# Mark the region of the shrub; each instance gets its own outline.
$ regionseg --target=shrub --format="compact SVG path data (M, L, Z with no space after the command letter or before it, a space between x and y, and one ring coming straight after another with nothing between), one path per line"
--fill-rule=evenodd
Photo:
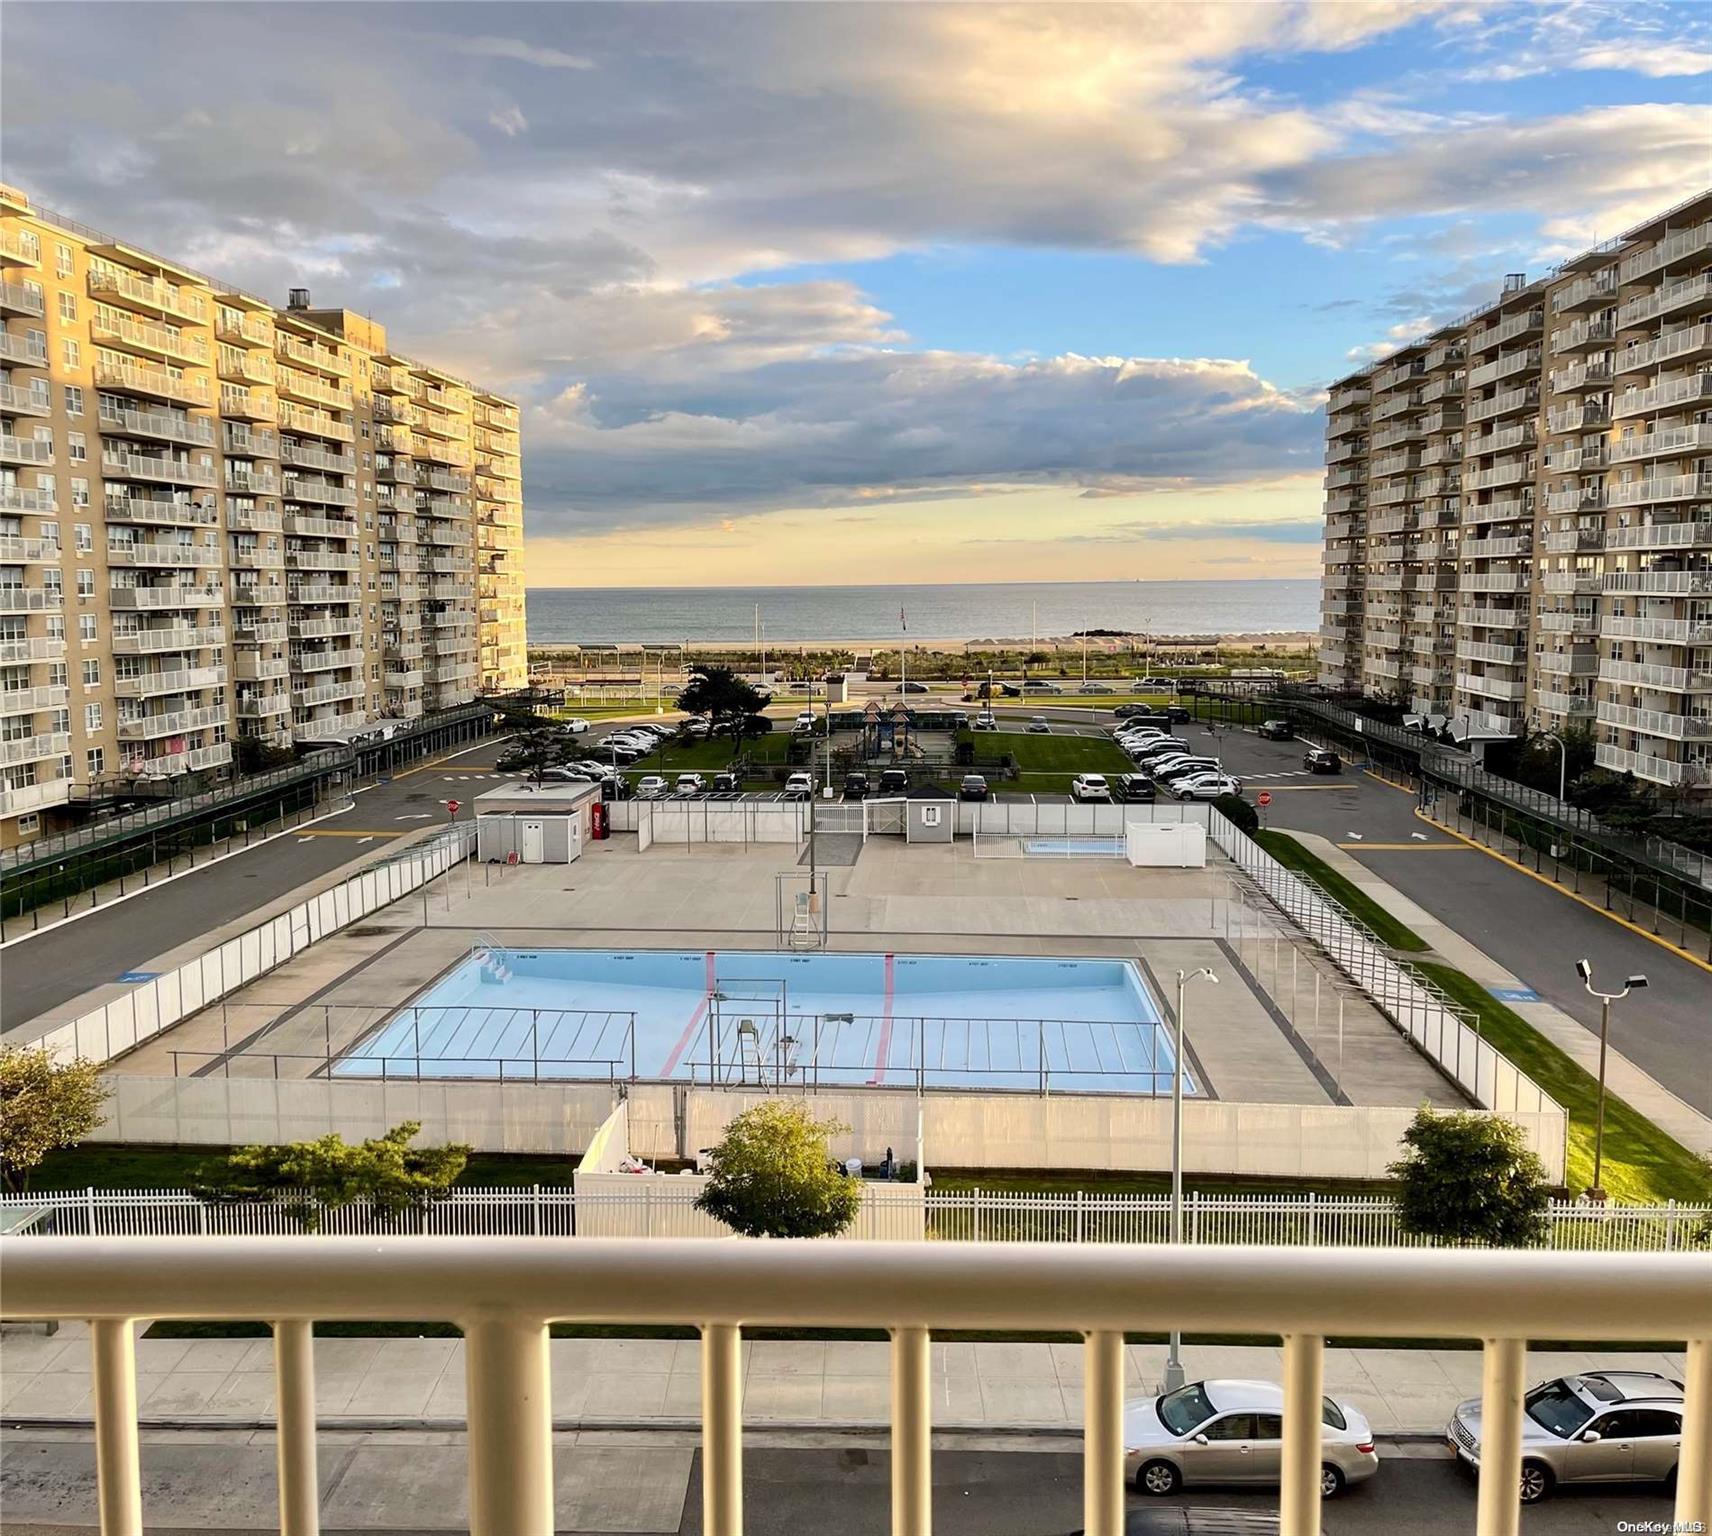
M709 1153L711 1179L696 1201L696 1207L742 1235L793 1238L832 1236L846 1230L855 1218L862 1199L861 1185L832 1164L828 1137L847 1128L837 1122L815 1120L804 1104L776 1099L759 1105L732 1119L719 1143Z
M110 1093L99 1080L99 1064L79 1058L60 1065L45 1047L0 1047L0 1184L13 1193L26 1189L31 1172L52 1152L84 1139L104 1122L102 1106Z
M1528 1247L1540 1241L1550 1194L1541 1160L1526 1146L1520 1126L1497 1116L1465 1112L1437 1113L1423 1105L1403 1136L1405 1155L1387 1170L1398 1182L1397 1202L1402 1229L1409 1234L1456 1246Z
M1242 832L1250 835L1259 829L1260 820L1257 809L1239 794L1227 794L1219 795L1213 802L1213 807Z

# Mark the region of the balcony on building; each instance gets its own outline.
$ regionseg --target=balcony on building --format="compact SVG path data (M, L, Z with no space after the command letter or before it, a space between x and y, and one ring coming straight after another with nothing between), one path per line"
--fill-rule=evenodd
M204 325L208 319L207 301L191 288L178 285L160 276L150 275L113 266L93 268L88 275L88 293L91 298L129 309L150 320L158 322L163 315L185 322Z
M151 320L142 319L99 304L89 319L90 337L95 344L148 359L156 363L206 367L210 360L207 338L201 334Z
M1620 305L1616 313L1617 328L1625 330L1639 327L1661 318L1700 308L1712 308L1712 273L1704 272L1686 279L1668 283L1657 291L1631 299Z
M354 442L355 428L347 421L341 421L328 412L288 400L278 402L278 420L281 431L346 443Z
M170 495L119 491L108 489L102 506L109 521L142 523L167 526L210 527L216 523L217 516L214 506Z
M1661 271L1666 267L1695 256L1712 247L1712 221L1707 221L1665 236L1650 248L1623 259L1618 270L1619 281L1625 285L1642 281Z
M224 591L219 585L205 586L171 583L148 586L114 586L107 594L108 605L115 610L147 611L154 610L216 608L224 606Z
M282 462L299 468L317 470L330 474L349 475L356 472L356 457L354 451L329 449L324 443L286 437L280 441L278 455Z
M1665 411L1695 407L1705 402L1712 402L1712 372L1696 372L1661 380L1651 385L1627 389L1614 398L1611 410L1613 420Z
M211 488L215 486L217 473L213 465L193 460L187 455L126 449L116 445L103 445L102 474L106 480L139 480L157 483Z
M228 641L227 631L217 625L194 625L176 621L133 627L116 626L111 639L111 648L116 656L136 656L194 652L205 649L223 647Z
M212 418L192 416L181 410L139 407L117 398L102 396L99 405L98 418L103 434L151 439L175 443L189 447L211 448L214 443L214 424Z
M0 328L0 362L17 368L44 369L48 364L46 342L20 333L12 333Z
M1539 404L1539 386L1536 380L1518 388L1502 391L1489 398L1469 401L1466 412L1466 419L1470 425L1483 421L1536 411Z
M223 561L220 549L168 539L151 539L132 536L134 529L109 529L109 541L106 553L109 566L155 566L169 569L182 568L218 568Z
M1608 700L1599 700L1596 715L1601 724L1617 727L1641 735L1676 741L1712 741L1712 701L1701 701L1699 713L1681 713L1623 704Z
M117 697L141 699L192 693L209 688L223 688L229 679L225 665L215 665L163 667L145 669L133 675L117 675L114 680L114 691Z
M1636 778L1667 786L1677 786L1684 783L1689 766L1680 758L1621 747L1614 743L1598 742L1595 746L1595 766L1617 773L1632 773Z
M120 358L115 354L97 354L93 367L93 378L97 389L196 406L208 406L213 399L207 378L175 371L167 367L140 363Z
M40 418L52 415L51 393L45 380L34 380L25 385L15 385L9 382L0 382L0 415Z
M1712 353L1712 324L1704 322L1685 326L1652 340L1634 343L1617 353L1614 370L1620 374L1656 368L1669 364L1683 364L1704 358Z
M50 439L24 438L8 433L0 432L0 465L34 468L49 468L55 464L54 446Z
M6 278L0 280L0 319L11 318L43 318L45 314L45 297L40 284L32 280L16 280Z

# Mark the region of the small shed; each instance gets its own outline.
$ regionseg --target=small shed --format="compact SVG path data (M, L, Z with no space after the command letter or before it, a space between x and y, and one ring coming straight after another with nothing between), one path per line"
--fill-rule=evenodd
M934 787L920 787L909 792L906 801L906 838L907 842L948 843L953 840L956 823L956 801L951 795Z
M600 803L600 789L593 783L513 783L477 796L472 804L477 822L477 853L482 861L532 863L567 863L579 858L591 828L592 807Z

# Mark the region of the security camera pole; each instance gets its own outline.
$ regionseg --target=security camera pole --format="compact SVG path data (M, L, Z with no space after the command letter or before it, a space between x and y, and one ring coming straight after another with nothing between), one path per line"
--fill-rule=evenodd
M1605 1115L1607 1045L1611 1002L1627 997L1632 990L1648 988L1647 976L1639 974L1628 977L1621 991L1610 993L1597 991L1593 986L1591 962L1584 958L1577 961L1576 969L1588 993L1602 1001L1594 1166L1592 1184L1585 1194L1590 1202L1603 1203L1607 1197L1601 1183L1602 1171L1602 1146Z
M1171 1239L1174 1245L1183 1241L1182 1197L1183 1127L1184 996L1187 983L1202 977L1216 985L1219 979L1210 969L1203 967L1193 972L1176 971L1177 1003L1174 1025L1173 1121L1171 1205ZM1168 1357L1163 1386L1165 1393L1173 1392L1184 1385L1184 1373L1180 1357L1181 1331L1173 1328L1170 1333Z

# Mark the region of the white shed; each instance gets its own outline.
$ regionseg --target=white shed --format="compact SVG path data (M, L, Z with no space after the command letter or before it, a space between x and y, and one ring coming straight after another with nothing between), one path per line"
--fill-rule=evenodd
M477 820L477 853L482 861L532 863L567 863L579 858L591 828L591 808L600 802L599 786L589 783L546 783L539 786L518 782L478 795L472 804Z

